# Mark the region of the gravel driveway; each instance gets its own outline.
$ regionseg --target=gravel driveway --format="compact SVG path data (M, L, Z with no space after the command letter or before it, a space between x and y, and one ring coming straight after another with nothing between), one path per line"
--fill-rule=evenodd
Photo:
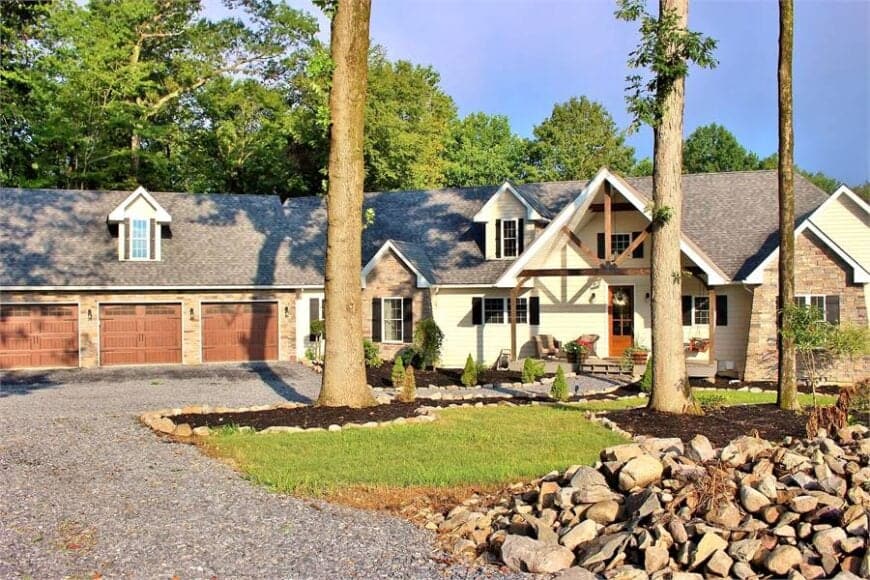
M494 575L494 569L478 570L441 564L430 534L389 516L278 495L248 482L226 466L201 454L194 446L165 442L138 424L135 415L143 410L194 404L250 405L309 399L318 391L319 377L300 366L284 365L270 367L232 367L100 369L3 376L0 400L0 577L90 577L97 572L107 577L256 578L468 578Z

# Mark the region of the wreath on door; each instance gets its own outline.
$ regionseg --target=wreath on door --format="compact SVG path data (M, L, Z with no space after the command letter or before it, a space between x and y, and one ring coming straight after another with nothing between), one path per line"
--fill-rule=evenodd
M629 301L627 293L623 290L618 290L614 292L612 300L614 305L619 306L627 306Z

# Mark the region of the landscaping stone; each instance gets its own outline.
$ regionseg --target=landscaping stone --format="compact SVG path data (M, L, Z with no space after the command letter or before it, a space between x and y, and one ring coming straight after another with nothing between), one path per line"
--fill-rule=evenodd
M685 455L694 461L703 463L704 462L712 460L715 456L715 452L712 445L706 436L698 434L688 444Z
M514 571L537 573L541 574L554 573L569 567L574 562L574 555L572 551L562 546L543 542L522 536L508 535L501 547L502 561Z
M575 526L559 538L559 542L568 549L572 550L581 544L592 540L597 537L599 531L604 527L591 519L586 519Z
M793 568L799 565L802 561L802 556L800 550L793 546L787 545L780 545L768 554L765 560L765 567L772 573L779 576L784 576Z
M661 479L663 471L663 465L659 460L649 455L642 455L629 460L619 473L619 487L624 491L630 491L634 489L644 487Z
M771 504L771 500L766 495L759 491L748 485L743 485L740 489L740 499L741 503L746 510L751 513L756 513Z

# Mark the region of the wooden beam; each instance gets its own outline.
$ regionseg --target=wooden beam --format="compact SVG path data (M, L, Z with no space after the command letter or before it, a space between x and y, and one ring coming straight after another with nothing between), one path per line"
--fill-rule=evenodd
M620 202L616 203L611 203L611 211L619 212L622 211L636 211L635 206L630 203L624 202ZM605 208L604 204L590 204L589 211L593 213L603 213Z
M613 263L617 265L621 263L624 259L631 255L638 246L648 237L651 226L648 226L645 230L640 233L631 243L613 262Z
M583 243L571 229L566 226L562 226L562 232L565 233L569 240L591 264L600 264L602 263L600 259L591 249Z
M604 259L608 261L611 259L612 251L612 195L610 189L609 183L605 183L604 191L605 195L604 202L604 245L605 249L604 254Z
M709 309L708 324L709 345L708 350L708 361L712 361L715 342L716 314L716 293L714 287L708 287L708 294Z
M510 297L510 305L511 359L513 361L517 360L517 334L516 330L517 310L517 304L519 291L527 280L528 278L521 275L518 279L515 287L511 290Z
M650 268L604 268L556 268L526 269L521 272L521 276L528 277L567 276L638 276L650 274Z

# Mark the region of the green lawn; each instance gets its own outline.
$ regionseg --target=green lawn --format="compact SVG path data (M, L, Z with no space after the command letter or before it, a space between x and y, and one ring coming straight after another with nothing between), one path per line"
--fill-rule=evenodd
M432 423L329 432L260 435L227 430L210 438L206 444L212 454L231 459L253 480L280 491L307 494L316 494L357 487L408 487L419 486L441 488L468 485L489 486L536 477L555 469L563 469L572 464L594 462L603 447L624 442L621 437L583 417L583 410L599 411L628 408L646 404L646 400L639 398L592 402L562 406L537 406L448 409L440 411L440 419ZM722 404L768 403L775 401L775 394L728 391L695 391L700 400ZM831 404L834 397L819 397L820 403ZM810 396L801 395L801 404L810 405Z

